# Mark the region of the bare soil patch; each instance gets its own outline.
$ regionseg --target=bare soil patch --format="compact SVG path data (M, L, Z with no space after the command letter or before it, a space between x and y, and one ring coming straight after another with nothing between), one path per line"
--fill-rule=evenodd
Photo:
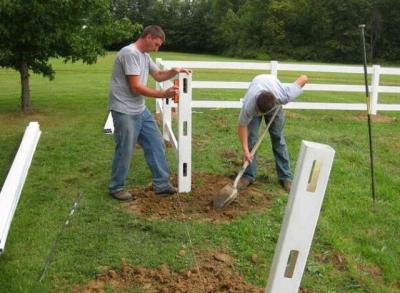
M271 195L261 189L261 185L257 183L243 190L239 190L239 195L237 199L226 208L217 210L213 208L212 203L214 198L226 184L232 183L233 179L225 176L201 173L193 173L192 180L192 192L179 194L165 198L158 198L150 188L133 188L131 191L136 199L132 202L122 204L123 207L136 214L150 220L165 219L195 219L219 223L222 222L228 222L237 217L245 214L263 211L271 206Z
M124 291L154 293L159 292L170 293L189 292L193 293L216 292L237 292L262 293L264 289L246 283L243 277L233 269L234 260L227 252L202 252L197 256L198 266L191 268L186 268L176 272L165 264L155 268L148 268L131 266L123 259L121 263L121 267L117 270L108 269L84 286L75 286L71 292L105 292L104 288L120 291Z
M396 122L397 119L394 117L383 115L377 114L379 115L372 115L370 116L372 121L374 122L387 123L392 123ZM367 114L365 112L361 112L355 116L354 117L353 119L357 121L366 121L368 118Z

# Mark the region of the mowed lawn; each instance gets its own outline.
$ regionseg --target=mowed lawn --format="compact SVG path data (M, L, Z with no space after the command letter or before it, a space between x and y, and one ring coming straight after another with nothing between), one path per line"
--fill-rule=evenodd
M54 82L37 75L31 74L32 113L22 114L19 109L20 82L18 74L12 70L0 69L0 185L4 182L27 124L31 121L39 121L42 133L11 227L4 255L0 255L0 292L37 292L70 291L73 286L87 283L107 267L118 269L122 258L134 266L153 267L166 264L176 270L193 266L193 254L177 257L179 249L189 246L188 230L195 250L212 250L222 247L235 258L235 268L250 284L265 287L287 200L277 183L269 139L265 140L259 152L258 174L265 190L272 195L272 207L261 213L244 215L224 224L215 224L205 221L194 220L180 221L167 219L151 221L127 212L120 204L108 196L107 189L114 145L112 136L102 134L102 130L107 114L107 97L108 85L115 53L109 53L90 66L79 63L65 64L60 60L51 60L57 73ZM308 140L331 145L337 152L312 247L301 285L313 292L400 292L400 112L381 112L378 120L373 122L373 141L375 156L377 201L373 203L371 197L367 122L365 113L350 111L288 110L285 132L294 171L301 141ZM225 162L223 157L227 150L241 155L236 132L238 109L197 109L193 115L193 171L228 176L238 171L238 167ZM193 72L193 80L250 81L259 71L199 70ZM67 216L78 191L82 193L80 205L60 241L46 277L42 282L38 282L47 256ZM364 93L305 92L297 101L365 102ZM127 186L146 186L150 181L150 173L144 162L142 150L136 150ZM363 76L358 74L307 73L311 83L363 84ZM245 90L193 90L194 99L225 100L239 100ZM165 59L227 61L236 60L217 56L159 52L152 56ZM381 84L400 86L400 76L381 76ZM400 94L386 94L379 97L385 103L400 103ZM283 82L293 81L300 72L280 72L279 76ZM167 154L172 172L177 171L174 151L169 148ZM257 254L259 259L256 264L251 261L251 254ZM146 104L154 111L154 101L149 98ZM267 174L272 178L272 182L262 182Z

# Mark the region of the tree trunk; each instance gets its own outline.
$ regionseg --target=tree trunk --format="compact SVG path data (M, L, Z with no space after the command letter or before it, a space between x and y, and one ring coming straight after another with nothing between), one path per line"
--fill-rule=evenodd
M26 62L22 62L19 69L20 73L21 81L21 110L24 112L29 112L31 109L30 93L29 82L29 71L28 66Z

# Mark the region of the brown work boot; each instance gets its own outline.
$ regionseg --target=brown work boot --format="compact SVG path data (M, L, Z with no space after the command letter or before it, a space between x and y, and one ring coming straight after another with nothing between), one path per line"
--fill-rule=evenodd
M132 195L129 191L123 190L115 192L111 193L110 192L110 196L114 198L115 199L122 201L132 201L133 199Z
M238 189L242 189L246 188L254 183L254 180L247 178L243 178L239 181L238 185Z
M179 190L175 187L171 185L169 185L165 190L157 191L155 192L156 196L160 198L161 197L168 197L173 195L177 193L178 191Z
M290 193L292 182L292 181L287 179L285 180L280 181L280 184L283 189L288 193Z

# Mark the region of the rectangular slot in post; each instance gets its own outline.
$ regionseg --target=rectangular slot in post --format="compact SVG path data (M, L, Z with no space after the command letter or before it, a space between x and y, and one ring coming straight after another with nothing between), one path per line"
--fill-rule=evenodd
M321 161L317 160L314 160L312 166L308 181L307 190L309 192L315 192L321 168Z
M292 278L296 264L298 258L299 252L298 250L291 250L289 255L285 271L284 276L287 278Z
M183 163L183 176L186 177L187 175L187 163Z
M183 78L183 93L187 93L187 78Z
M187 136L187 123L188 125L187 121L183 121L183 136Z
M164 99L166 100L166 104L169 105L169 98Z

